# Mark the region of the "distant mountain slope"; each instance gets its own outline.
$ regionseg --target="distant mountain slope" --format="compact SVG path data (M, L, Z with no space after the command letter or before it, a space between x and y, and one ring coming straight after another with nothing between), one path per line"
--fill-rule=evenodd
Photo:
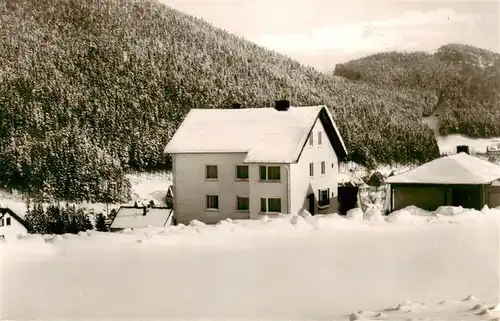
M331 107L348 147L352 159L367 164L395 162L404 163L425 161L438 155L438 148L431 131L420 123L420 117L429 104L425 95L419 101L413 98L421 92L410 88L397 91L335 79L288 58L232 35L205 22L154 2L123 0L8 0L0 2L0 138L0 183L5 187L18 189L37 197L62 200L118 201L129 198L130 186L124 175L128 170L159 170L168 168L171 158L161 152L190 108L225 108L238 101L247 107L272 106L275 99L288 98L295 105L326 104Z
M483 137L500 136L500 54L467 45L449 44L439 48L435 53L431 54L420 52L406 53L394 52L377 54L336 66L334 74L347 78L361 84L369 84L374 85L384 90L402 90L406 92L410 90L415 93L414 98L417 102L425 99L428 103L424 110L424 115L429 115L438 109L441 115L440 128L440 134L460 133L474 137Z

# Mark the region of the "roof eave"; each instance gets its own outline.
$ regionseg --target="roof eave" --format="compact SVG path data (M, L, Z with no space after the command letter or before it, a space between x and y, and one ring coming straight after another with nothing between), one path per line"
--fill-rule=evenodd
M393 185L399 184L397 185L488 185L492 183L494 181L488 182L432 182L412 181L387 181L386 179L385 183Z

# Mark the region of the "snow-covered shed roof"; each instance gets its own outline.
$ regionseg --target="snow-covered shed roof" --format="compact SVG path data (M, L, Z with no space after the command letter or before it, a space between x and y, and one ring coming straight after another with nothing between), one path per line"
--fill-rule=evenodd
M245 163L271 162L280 163L292 163L297 162L317 119L321 121L328 137L338 157L342 159L347 155L347 150L330 112L326 106L295 107L291 106L287 111L279 111L274 108L215 109L191 109L175 134L165 148L165 152L173 154L178 153L247 153Z
M140 228L153 227L164 227L166 224L171 213L172 209L168 209L164 207L156 207L146 208L147 212L144 216L144 207L121 206L118 211L110 227L113 229Z
M436 159L406 172L387 178L385 183L396 184L449 184L466 185L464 184L476 185L489 184L496 180L500 179L500 166L467 154L462 152L457 154Z
M1 219L6 215L4 214L8 214L16 220L27 229L28 229L28 226L25 220L23 219L13 211L9 208L0 207L0 219Z

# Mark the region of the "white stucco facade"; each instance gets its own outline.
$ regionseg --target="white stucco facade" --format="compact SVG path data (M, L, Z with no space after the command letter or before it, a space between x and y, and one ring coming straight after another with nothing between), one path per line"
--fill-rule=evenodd
M173 154L174 211L178 223L186 224L195 219L209 224L218 222L227 218L236 219L255 219L261 214L272 215L276 212L261 212L261 198L281 199L281 213L298 213L303 209L310 210L308 195L314 194L315 203L314 210L315 214L333 213L337 211L338 182L339 178L337 157L333 148L329 141L321 122L317 120L310 134L313 138L312 146L308 140L297 163L287 164L274 164L266 163L244 164L246 153L197 153ZM260 176L260 166L280 166L280 181L261 181ZM213 195L218 197L218 210L207 209L206 199L207 195ZM237 179L236 174L237 165L248 166L248 180ZM237 209L237 197L249 197L249 210L242 211ZM217 179L206 179L206 165L217 165ZM320 190L328 189L329 203L325 206L319 206ZM313 163L314 173L310 175L310 163ZM322 173L322 162L324 162L324 173Z
M22 224L14 217L9 214L10 213L5 213L0 220L0 239L6 239L4 240L15 239L19 237L19 236L23 236L28 234L26 227Z
M209 224L218 222L227 218L236 219L243 219L256 218L261 212L261 198L281 198L281 212L287 212L288 204L287 192L288 178L287 171L284 164L243 164L246 153L193 153L191 154L173 154L173 163L174 212L178 223L186 224L195 219ZM274 166L280 166L280 181L261 181L259 169L261 165ZM218 210L207 209L206 199L208 195L218 196ZM248 179L237 179L236 170L237 165L248 166ZM217 165L217 179L206 179L206 165ZM237 197L249 198L249 210L237 210Z
M291 164L291 213L297 213L303 208L309 211L309 202L306 195L313 193L315 200L315 213L335 213L337 210L337 205L339 174L338 158L332 146L329 141L322 124L318 119L315 123L302 152L297 164ZM319 190L329 189L329 196L331 200L329 206L318 208ZM310 175L310 164L313 164L313 176ZM324 173L322 173L322 162L324 162ZM312 145L309 143L312 135Z

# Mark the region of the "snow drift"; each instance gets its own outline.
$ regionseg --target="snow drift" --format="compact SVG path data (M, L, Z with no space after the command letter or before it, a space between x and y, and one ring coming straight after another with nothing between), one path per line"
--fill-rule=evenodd
M500 210L486 208L481 211L445 208L430 212L410 207L382 217L375 207L364 213L354 209L348 218L337 215L286 215L249 221L225 220L213 226L194 221L187 225L124 231L120 233L84 232L74 235L32 235L9 243L1 243L3 318L12 319L163 319L203 319L382 320L477 320L492 319L498 291L498 226Z

